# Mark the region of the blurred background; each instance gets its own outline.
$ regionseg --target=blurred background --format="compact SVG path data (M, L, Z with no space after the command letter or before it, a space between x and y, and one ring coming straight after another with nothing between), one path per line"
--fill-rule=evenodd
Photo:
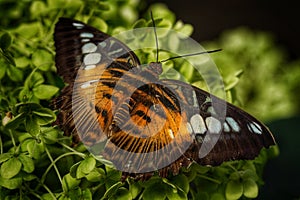
M195 28L192 37L200 42L214 39L220 35L220 33L227 29L231 29L240 26L246 26L255 29L271 32L276 38L279 44L284 45L288 51L291 58L300 58L300 26L298 18L299 18L299 3L294 0L280 1L282 0L246 0L242 1L236 0L227 1L215 0L208 1L200 0L174 0L171 2L167 0L147 0L149 5L153 3L162 2L166 4L170 9L176 13L177 18L182 20L187 23L191 23Z
M231 37L241 40L244 44L238 55L232 54L230 55L235 61L218 58L214 59L218 67L227 66L226 61L230 62L234 65L246 63L251 55L249 53L258 54L253 58L259 61L253 64L253 59L244 69L244 73L239 83L243 90L253 90L252 93L245 94L242 90L237 93L244 95L242 98L242 105L248 111L267 123L275 137L280 149L280 153L279 157L269 161L264 173L265 179L265 185L262 189L260 195L257 199L300 199L300 184L299 180L300 176L300 149L299 145L300 139L300 116L299 112L300 92L300 78L299 74L300 68L300 33L299 10L298 1L262 0L246 0L242 1L236 0L227 1L213 0L209 1L197 0L175 0L171 1L163 0L149 0L149 4L157 2L163 2L168 5L169 9L175 12L177 18L194 26L193 38L202 44L206 44L206 41L214 41L214 47L219 48L223 48L223 54L230 50ZM240 55L244 48L249 50L247 55ZM269 50L262 51L261 43L265 44ZM259 85L259 89L254 90L248 85ZM267 52L276 51L277 56L273 56ZM261 82L261 85L252 83ZM265 56L265 61L260 58ZM243 57L242 61L236 61ZM277 99L277 103L271 100ZM265 64L267 61L271 66ZM255 107L252 107L252 102ZM249 83L243 83L249 81Z

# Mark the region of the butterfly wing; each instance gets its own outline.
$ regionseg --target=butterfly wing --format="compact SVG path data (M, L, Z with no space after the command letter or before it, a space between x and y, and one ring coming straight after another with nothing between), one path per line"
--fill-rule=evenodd
M250 115L236 107L197 88L183 82L171 80L158 80L158 73L150 67L143 71L139 69L140 62L134 53L125 45L116 39L96 29L76 20L61 18L55 28L56 63L58 74L62 76L68 86L63 89L60 96L53 101L55 108L59 109L58 122L67 135L80 133L80 139L88 146L92 146L108 138L103 155L107 157L124 171L125 176L134 171L130 176L145 179L158 169L160 176L166 177L169 171L176 175L182 166L187 166L194 161L206 165L217 165L224 161L239 159L251 159L257 155L262 148L275 144L273 137L266 127ZM135 157L135 154L144 154L142 156ZM140 170L131 170L132 166Z
M100 53L103 58L97 63L97 67L101 67L99 64L109 60L115 60L119 58L120 62L122 57L124 62L130 61L132 66L127 66L130 68L138 66L141 63L137 57L127 46L116 39L102 32L97 29L79 21L67 18L60 18L55 27L54 38L56 51L56 55L55 60L58 74L63 77L65 82L70 83L74 82L77 75L78 69L81 67L87 67L93 65L90 63L86 65L84 62L84 59L88 60L92 57L86 55L93 55L93 53ZM93 72L97 72L100 68L96 68Z
M85 123L89 124L90 117L83 117L87 113L95 110L94 105L94 94L95 88L101 76L108 78L111 80L118 79L119 74L116 73L112 74L107 72L107 68L114 68L118 71L127 71L138 66L140 64L139 60L133 52L125 45L114 38L88 25L76 20L65 18L60 18L55 27L54 37L56 52L56 57L55 57L57 72L68 85L62 90L60 96L59 96L53 100L54 109L60 109L57 122L65 132L66 135L76 135L75 125L73 115L74 111L84 119L80 125ZM95 129L95 124L88 128L91 129Z
M89 147L96 146L105 139L104 135L110 139L105 146L104 156L126 171L133 171L130 166L135 166L139 172L151 172L160 169L162 176L166 176L169 169L178 174L182 162L171 163L183 154L188 147L182 148L176 148L177 144L188 143L189 137L183 134L187 131L179 131L179 125L181 121L186 121L185 113L181 111L172 95L172 92L159 85L151 82L158 82L158 74L147 71L138 70L139 60L132 51L121 42L81 22L62 17L56 25L54 37L56 50L56 65L58 73L63 77L68 86L63 89L61 95L54 100L55 107L59 109L58 122L67 135L79 133L79 139ZM146 164L153 160L158 160L151 165ZM147 175L142 173L138 178L142 178ZM141 154L146 155L141 157L135 154ZM175 142L171 143L175 137Z
M164 86L173 88L184 97L181 101L186 102L190 108L187 114L187 123L190 128L189 130L194 141L189 150L185 152L185 156L189 157L200 164L205 165L218 165L225 161L243 159L251 159L255 158L263 147L267 148L272 145L275 145L275 141L269 129L252 116L239 108L203 90L180 81L170 80L163 80Z

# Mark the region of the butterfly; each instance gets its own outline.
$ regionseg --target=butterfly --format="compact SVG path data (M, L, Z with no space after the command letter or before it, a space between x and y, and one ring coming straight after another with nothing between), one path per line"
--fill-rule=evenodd
M195 162L201 165L219 165L224 161L255 158L263 147L275 146L275 141L271 133L266 126L249 114L237 107L207 92L189 84L178 80L158 79L162 71L162 62L152 62L142 69L138 56L123 43L117 39L80 21L66 18L60 18L55 27L54 37L56 52L55 60L58 74L62 77L67 86L63 88L60 95L53 100L54 107L59 110L57 121L66 135L73 135L77 143L81 140L95 156L102 156L113 163L116 168L123 172L123 178L128 176L138 179L147 179L157 172L162 178L170 174L177 175L181 167L188 167L191 163Z

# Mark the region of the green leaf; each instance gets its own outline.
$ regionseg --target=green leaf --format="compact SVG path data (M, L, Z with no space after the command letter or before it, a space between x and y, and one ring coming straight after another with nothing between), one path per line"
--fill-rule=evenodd
M18 115L14 117L6 123L5 127L11 129L13 129L18 128L21 123L23 123L26 117L26 113L22 113L18 114Z
M229 90L233 88L238 84L239 80L239 78L235 77L231 77L227 79L226 82L225 90Z
M174 30L179 31L177 32L182 33L178 35L180 36L179 37L183 39L184 39L188 37L192 34L193 30L193 26L189 24L184 24L180 19L179 22L178 20L174 26Z
M168 190L170 191L166 193L167 195L167 199L170 200L188 200L187 194L182 191L178 190L179 191L175 192L171 190Z
M167 36L169 32L172 27L172 22L167 18L159 18L154 20L157 27L157 34L158 38L162 38ZM152 27L153 26L152 21L149 21L148 24L148 26Z
M147 26L147 23L145 19L140 19L138 20L133 24L132 29L141 28L143 28Z
M21 57L15 58L15 62L17 67L19 68L23 68L27 67L30 63L30 60L26 57L25 56Z
M166 5L161 3L157 3L152 5L151 5L149 9L151 11L152 11L154 19L159 17L160 18L164 19L168 19L172 25L175 21L176 17L174 13L170 11ZM148 13L150 13L149 11Z
M3 62L2 61L0 58L0 80L3 78L6 73L8 66L8 64Z
M78 200L82 199L82 189L79 187L76 188L68 191L69 192L65 195L71 200L74 200L72 199Z
M30 103L25 102L27 103L20 103L16 105L18 106L16 106L19 110L20 113L25 112L23 113L27 113L27 114L32 112L32 110L37 110L43 107L40 104L36 103L28 102Z
M94 168L90 173L85 176L86 179L91 182L99 182L99 178L100 180L101 178L105 173L103 169L101 168L97 168L99 169ZM102 173L99 172L101 171Z
M34 65L40 69L40 70L45 71L49 70L49 69L53 64L53 57L51 53L47 51L42 49L43 50L37 50L37 51L33 53L32 57L32 61L33 65Z
M240 171L236 171L230 174L230 179L232 180L236 180L236 181L240 180L241 176L241 175Z
M93 199L92 192L91 193L90 189L86 189L82 191L82 198L85 200L92 200Z
M244 180L243 183L244 189L244 193L243 193L245 197L252 198L256 198L258 195L258 187L255 181L254 180L249 178L249 179Z
M65 192L69 191L75 188L80 184L81 180L79 180L75 178L74 178L69 174L68 174L63 177L62 186L64 192Z
M40 99L49 99L59 91L59 88L55 87L55 86L43 84L33 88L33 92L36 97Z
M125 188L124 187L120 187L113 196L117 199L120 200L127 200L132 199L131 193Z
M194 198L194 199L201 200L209 200L209 196L207 192L197 192Z
M142 190L142 186L141 186L140 182L133 182L129 184L129 190L131 193L132 198L135 199Z
M171 182L174 184L181 190L187 194L189 190L189 184L188 179L185 175L181 174L178 175L171 179Z
M47 13L47 8L44 2L40 1L36 1L32 2L32 3L30 7L30 12L32 17L37 17L39 16Z
M28 156L24 154L20 154L18 157L21 162L23 167L23 171L24 171L28 173L32 173L34 171L35 167L33 160Z
M23 133L19 135L18 138L19 142L23 144L23 140L24 141L30 138L31 139L32 139L32 135L28 133Z
M56 143L58 139L59 131L54 127L41 127L42 137L43 142L47 144L52 144Z
M188 62L184 62L182 66L181 68L180 66L180 72L187 80L191 80L193 76L195 71L192 65L191 66Z
M89 24L94 27L100 30L105 33L108 31L108 26L106 22L100 18L96 17L92 17L89 21L90 22Z
M212 194L212 195L210 199L211 200L225 200L225 198L223 194L219 193L216 193Z
M7 70L7 74L9 78L13 81L17 82L21 82L23 79L23 71L19 69L14 66L9 66Z
M126 23L130 24L136 21L138 17L138 14L135 9L130 6L126 5L124 5L119 8L119 13L122 18L126 21Z
M21 175L24 181L31 181L38 178L36 175L32 174L22 173L22 175Z
M124 183L118 182L116 183L106 190L105 194L104 194L102 199L104 199L108 197L113 196L117 191L123 184Z
M159 200L164 199L166 198L166 194L168 191L165 184L161 182L160 183L149 185L151 186L146 187L142 195L143 199L146 200Z
M108 181L107 179L106 186L110 186L109 187L114 184L116 183L114 182L120 181L121 176L121 172L115 169L110 167L111 166L105 165L105 169L107 174Z
M22 183L22 179L21 177L17 177L9 179L6 179L0 176L0 186L4 187L11 190L16 189L20 187Z
M4 154L0 154L0 164L8 160L12 157L11 153L2 153Z
M85 175L89 173L95 168L96 162L96 160L92 157L87 157L86 159L81 162L77 169L76 176L76 178L81 178L87 176Z
M39 31L41 25L40 22L36 22L32 23L23 23L18 27L16 31L18 31L16 32L22 36L22 38L29 39L33 37L37 38L35 37L38 35Z
M37 86L42 84L44 81L43 75L35 70L34 71L33 70L31 74L30 72L30 75L26 78L24 86L25 86L25 88L31 89Z
M242 184L238 181L237 181L231 180L233 181L229 181L226 186L225 193L226 199L230 200L234 200L238 199L242 196L243 192L243 184Z
M33 96L32 92L27 88L25 87L20 91L19 96L19 100L22 102L24 102L28 101L29 98L31 100Z
M54 197L53 199L53 194L48 193L44 193L42 196L41 194L42 200L52 200L57 198Z
M70 175L74 178L76 178L76 174L78 167L80 164L80 162L73 164L70 169Z
M3 50L8 49L12 42L12 39L9 33L5 32L5 33L1 35L0 40L0 48Z
M39 134L40 130L40 126L39 125L36 117L31 115L29 115L26 117L25 124L26 131L30 133L30 134L35 136L35 135Z
M44 145L40 142L35 141L37 140L31 139L27 142L26 143L26 148L30 155L32 157L36 159L39 159L44 151L45 151L45 149Z
M10 65L14 66L16 65L14 59L14 54L9 50L3 50L1 51L0 52L0 56L4 59L0 59L3 61L0 63L4 64L2 63L8 64L8 66Z
M203 166L196 163L194 163L189 167L191 168L190 171L195 171L201 174L205 174L206 173L210 170L211 170L211 167L207 166Z
M14 157L4 162L1 166L1 170L0 168L1 176L5 179L9 179L13 177L19 173L21 169L22 165L22 164L19 159L18 159Z
M242 179L245 180L249 178L253 179L254 180L258 180L258 176L257 176L256 172L250 169L245 169L247 170L243 171L242 175Z
M32 112L36 118L39 125L44 125L54 122L56 120L56 116L53 111L47 108L41 108Z

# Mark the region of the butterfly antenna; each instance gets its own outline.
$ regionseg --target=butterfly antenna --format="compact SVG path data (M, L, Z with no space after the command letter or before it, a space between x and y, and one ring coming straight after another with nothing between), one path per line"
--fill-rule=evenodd
M154 20L152 11L149 13L151 14L151 18L153 25L155 37L156 43L156 62L158 62L159 53L158 44L158 39L156 30L155 21Z
M200 52L189 54L182 55L173 57L160 61L160 62L164 62L175 59L184 57L188 57L192 56L199 55L207 53L212 53L217 52L223 50L221 49L215 49L217 50L213 50Z

